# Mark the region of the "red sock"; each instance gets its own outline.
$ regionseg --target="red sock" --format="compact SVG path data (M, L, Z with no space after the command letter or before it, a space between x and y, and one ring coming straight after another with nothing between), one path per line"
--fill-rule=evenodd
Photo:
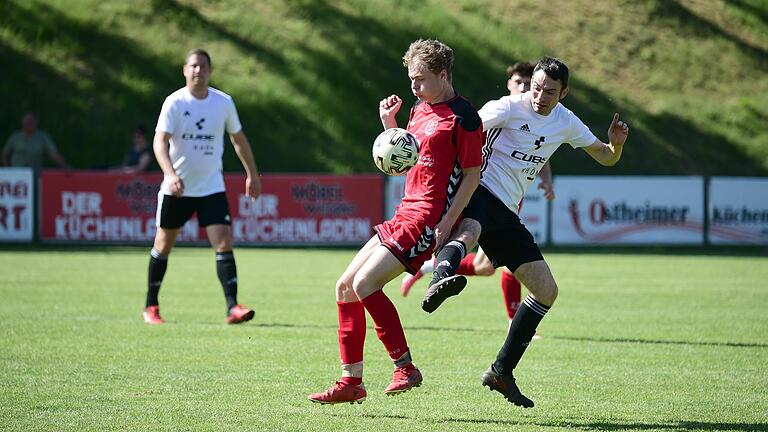
M375 329L379 338L384 345L390 357L393 361L397 360L407 352L408 348L403 328L400 321L396 308L389 298L384 293L382 289L361 300L365 308L371 316L375 324Z
M456 274L465 275L476 275L473 263L476 255L475 253L470 253L462 259L456 272Z
M515 277L513 274L506 271L502 271L501 283L501 287L507 312L509 319L512 319L520 306L521 298L521 284Z
M339 327L338 332L338 339L342 364L353 364L363 361L363 353L366 327L365 310L361 302L337 302ZM359 377L343 377L340 381L352 384L360 384L363 380Z

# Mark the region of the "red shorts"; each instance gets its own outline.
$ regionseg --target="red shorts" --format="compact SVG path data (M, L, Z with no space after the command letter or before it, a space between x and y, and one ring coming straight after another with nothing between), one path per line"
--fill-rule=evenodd
M415 274L426 261L432 257L434 242L434 236L433 227L429 227L426 223L415 221L411 218L406 218L396 214L393 218L374 227L380 241L405 267L408 273Z

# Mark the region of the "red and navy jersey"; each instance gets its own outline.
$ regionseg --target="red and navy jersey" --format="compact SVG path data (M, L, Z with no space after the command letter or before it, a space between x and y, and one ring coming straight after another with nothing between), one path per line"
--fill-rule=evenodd
M406 216L421 220L431 227L436 225L450 206L462 179L462 169L478 167L482 164L482 147L483 143L482 122L475 108L464 98L458 95L447 101L434 104L419 101L411 110L407 130L416 136L420 142L419 157L417 164L407 172L404 197L397 211L399 215Z

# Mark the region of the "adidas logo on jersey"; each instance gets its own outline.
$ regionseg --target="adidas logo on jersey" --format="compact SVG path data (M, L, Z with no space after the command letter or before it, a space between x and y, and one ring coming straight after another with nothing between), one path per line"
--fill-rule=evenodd
M530 132L530 130L528 124L523 124L519 129L526 132Z

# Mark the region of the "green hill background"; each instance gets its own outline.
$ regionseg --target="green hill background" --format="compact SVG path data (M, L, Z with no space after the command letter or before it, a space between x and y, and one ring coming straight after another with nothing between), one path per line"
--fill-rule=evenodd
M308 1L304 0L244 1L82 0L18 1L0 0L0 134L3 139L19 126L22 113L35 110L69 162L77 168L118 164L129 145L131 128L138 123L153 129L163 98L184 84L180 67L189 48L203 47L212 54L214 69L212 85L233 95L262 172L374 172L369 146L380 130L376 103L392 92L408 98L408 81L400 59L410 42L418 38L437 38L453 46L456 56L454 87L478 106L504 94L505 68L508 63L551 55L563 58L572 70L571 94L563 101L603 140L613 111L619 111L632 128L623 160L611 170L597 166L583 152L562 148L552 162L556 174L635 174L768 175L768 2L761 0L646 0L642 1L554 0L397 1L379 0ZM239 162L228 145L224 169L240 170ZM402 126L407 120L406 109L398 116Z

